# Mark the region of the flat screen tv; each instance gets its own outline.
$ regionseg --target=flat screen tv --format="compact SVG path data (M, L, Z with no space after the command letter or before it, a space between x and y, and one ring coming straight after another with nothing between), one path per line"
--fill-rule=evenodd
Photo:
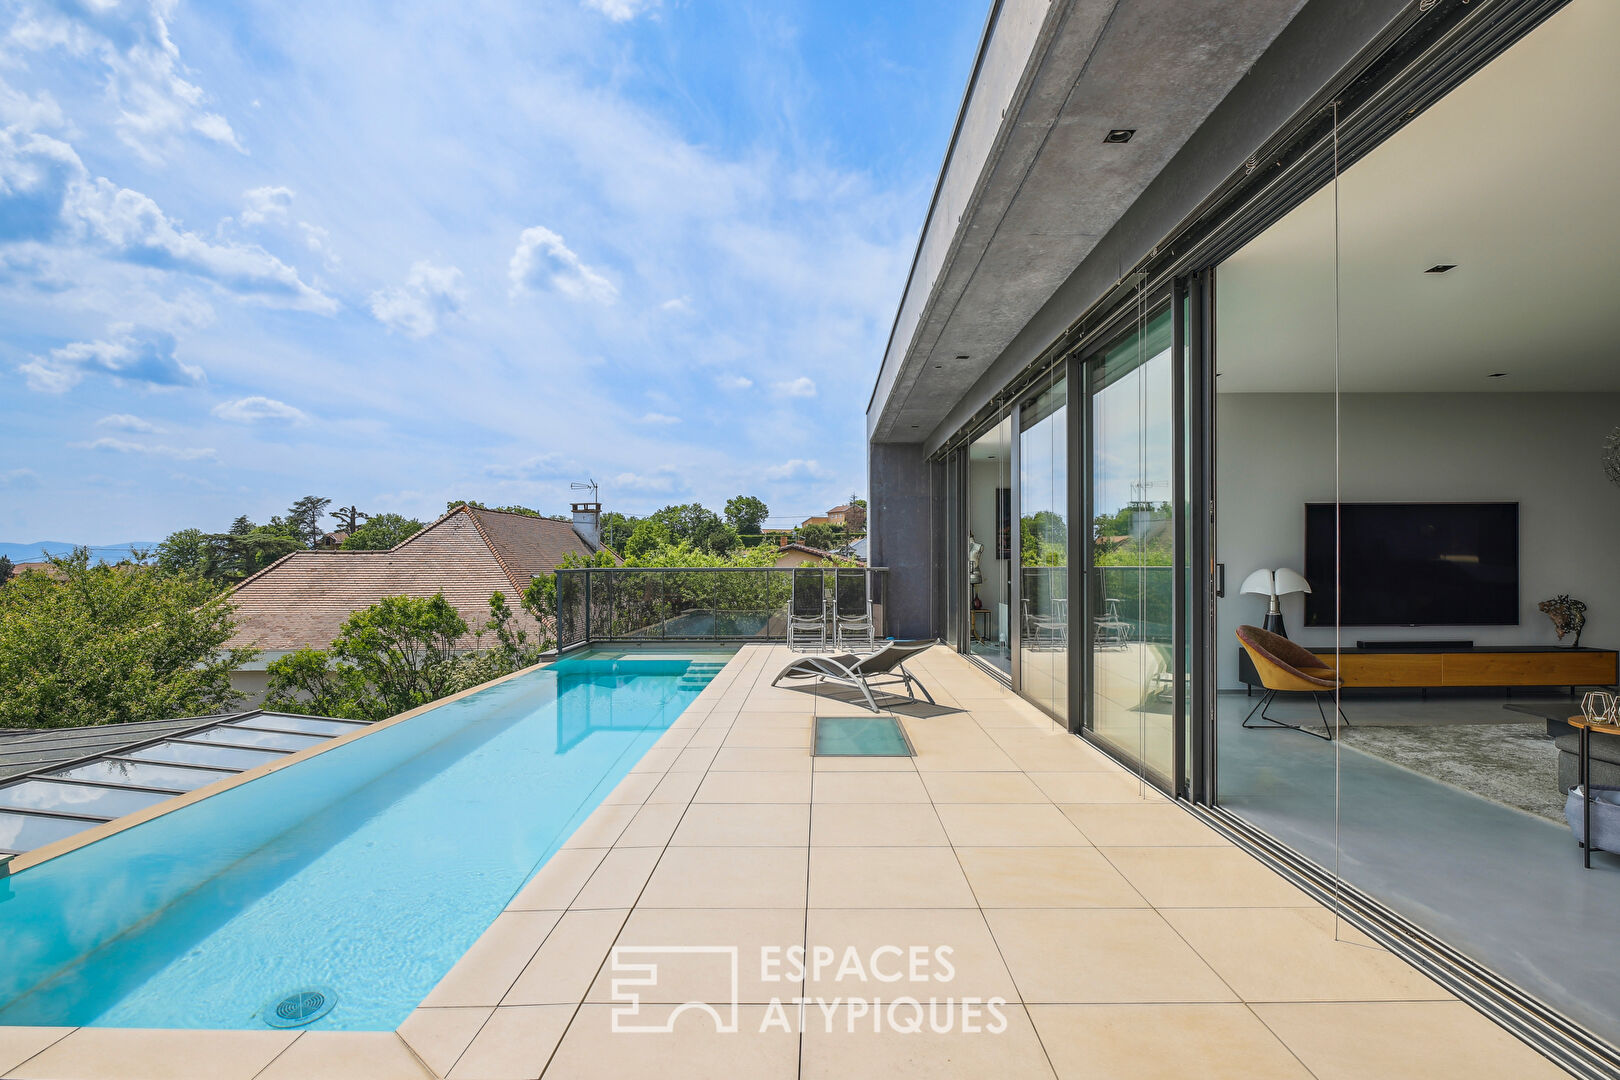
M1343 590L1342 626L1465 626L1518 625L1519 619L1518 542L1518 505L1514 503L1345 503L1339 507L1340 566L1339 583ZM1305 576L1313 591L1306 596L1306 625L1335 625L1335 505L1331 503L1306 504Z

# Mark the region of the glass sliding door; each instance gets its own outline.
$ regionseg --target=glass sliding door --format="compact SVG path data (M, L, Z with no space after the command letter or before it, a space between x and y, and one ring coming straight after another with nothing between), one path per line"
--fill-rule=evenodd
M1175 426L1183 421L1175 414L1171 311L1167 310L1111 342L1085 365L1089 384L1089 493L1090 531L1086 634L1090 645L1090 688L1086 726L1091 732L1167 782L1174 770L1176 673L1172 657L1175 598L1173 487Z
M1069 688L1069 565L1067 384L1060 368L1040 379L1025 397L1019 411L1019 494L1020 540L1019 548L1020 692L1062 721L1067 719Z
M971 442L968 452L967 505L966 595L968 599L968 651L1010 676L1012 668L1013 597L1012 580L1013 553L1012 422L1009 416Z

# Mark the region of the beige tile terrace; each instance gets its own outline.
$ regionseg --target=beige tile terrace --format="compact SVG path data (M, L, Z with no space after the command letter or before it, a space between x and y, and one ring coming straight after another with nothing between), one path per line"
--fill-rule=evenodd
M811 717L858 714L848 703L768 686L787 652L763 646L743 648L673 727L395 1034L0 1029L0 1069L9 1077L433 1076L455 1080L723 1077L1146 1078L1188 1075L1331 1080L1562 1075L1556 1068L1387 951L1341 926L1310 898L957 655L935 648L913 664L943 707L898 714L919 754L916 759L810 759ZM954 1002L948 1032L906 1032L906 997ZM736 1031L719 1033L710 1014L675 1004L708 999L717 1016L731 1016L730 948L738 949ZM616 948L632 963L657 964L651 984L613 985L636 972L611 961ZM627 1022L665 1031L615 1032L629 992L641 996ZM983 1003L999 997L996 1025Z

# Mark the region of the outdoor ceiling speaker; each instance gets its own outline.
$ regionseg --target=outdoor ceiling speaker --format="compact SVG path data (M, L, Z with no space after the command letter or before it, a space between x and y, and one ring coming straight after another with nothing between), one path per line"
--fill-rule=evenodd
M1111 129L1104 138L1105 143L1110 143L1119 144L1129 142L1134 134L1136 129Z

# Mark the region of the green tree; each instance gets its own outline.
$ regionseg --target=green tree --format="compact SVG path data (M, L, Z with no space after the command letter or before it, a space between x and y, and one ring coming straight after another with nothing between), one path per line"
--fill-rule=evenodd
M325 531L320 522L332 500L307 494L298 500L289 508L285 521L306 547L312 548L320 541Z
M758 534L768 516L768 506L757 497L738 495L727 501L724 509L726 521L740 534Z
M229 534L234 535L245 535L258 527L245 515L239 515L232 523L228 530Z
M158 547L156 565L166 573L184 573L202 576L206 573L210 549L208 538L200 529L188 528L171 533Z
M254 527L243 533L212 534L205 537L208 544L208 554L204 566L204 576L224 584L239 582L292 552L302 550L304 545L285 525L272 522L270 526Z
M196 576L169 574L156 567L91 565L88 549L78 548L69 556L51 560L58 573L21 575L0 591L0 727L40 728L128 722L214 713L241 699L230 687L229 673L256 656L255 650L225 647L234 631L232 608L216 586Z
M641 519L612 511L605 511L599 517L601 543L615 551L620 551Z
M538 518L543 516L537 511L527 507L517 505L499 506L487 506L481 502L473 500L449 500L446 505L447 512L455 509L460 506L465 505L473 508L518 514ZM570 520L566 518L558 518L562 520Z
M800 534L800 542L807 546L829 551L833 550L837 545L835 532L831 526L823 523L817 523L803 527Z
M393 596L349 615L329 650L301 650L270 663L266 707L280 711L311 712L310 698L320 698L325 708L341 710L336 715L377 721L434 700L458 689L462 666L457 651L470 628L440 592L431 597ZM322 666L331 669L324 677L319 671Z
M12 578L14 571L14 565L12 561L8 556L0 555L0 586L4 585Z
M667 505L649 516L648 520L662 523L668 530L673 541L689 543L694 549L722 555L741 546L737 531L712 511L698 503Z
M623 554L628 559L640 558L654 551L671 545L675 540L670 528L664 522L650 518L640 521L623 545Z
M346 550L385 550L393 547L420 531L424 526L421 521L393 513L384 513L372 517L347 537L342 546Z

